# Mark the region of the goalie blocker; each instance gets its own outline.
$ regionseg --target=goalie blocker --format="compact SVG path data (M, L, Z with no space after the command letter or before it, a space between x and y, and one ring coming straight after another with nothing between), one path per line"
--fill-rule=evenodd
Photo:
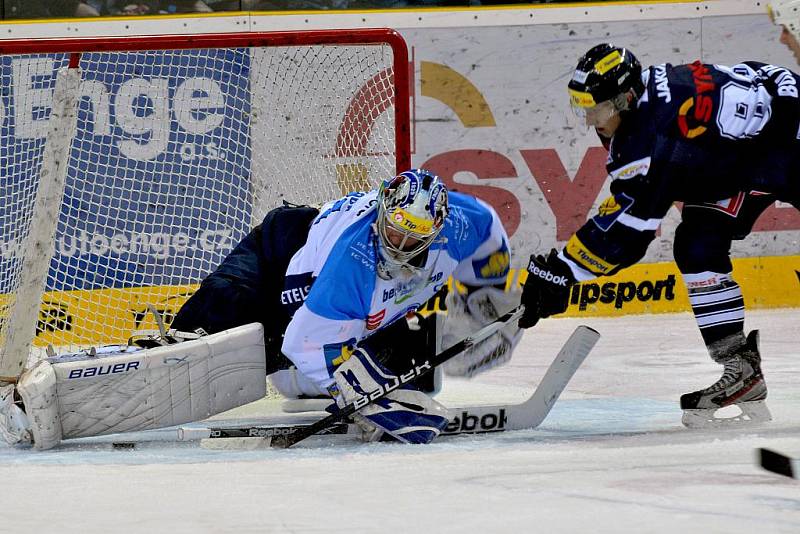
M167 427L200 420L259 399L266 394L264 337L262 325L254 323L190 341L149 349L127 346L112 346L90 351L47 358L22 375L16 387L29 423L28 432L19 433L20 441L31 439L36 449L49 449L66 439Z

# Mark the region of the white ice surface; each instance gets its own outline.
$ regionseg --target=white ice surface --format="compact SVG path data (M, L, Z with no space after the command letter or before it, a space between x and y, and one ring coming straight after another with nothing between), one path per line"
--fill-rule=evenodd
M214 451L171 444L147 444L130 451L108 450L109 438L97 438L46 452L0 448L0 533L129 532L274 532L351 534L365 532L529 532L800 533L800 482L770 474L754 465L754 448L769 447L800 457L800 344L798 338L799 310L749 312L746 327L761 329L763 364L774 422L757 428L696 431L680 426L679 395L716 381L721 369L706 356L691 314L582 319L604 335L540 429L482 436L446 438L427 446L347 443L332 447L317 441L291 450ZM450 405L518 401L528 394L578 320L548 320L526 333L512 363L467 383L447 379L440 400ZM260 403L233 414L245 418L274 410L273 403Z

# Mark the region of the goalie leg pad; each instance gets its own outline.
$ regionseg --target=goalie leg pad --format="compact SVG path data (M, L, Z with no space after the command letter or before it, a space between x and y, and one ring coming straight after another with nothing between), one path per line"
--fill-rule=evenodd
M35 447L41 449L51 448L64 439L159 428L201 420L213 415L262 398L266 392L265 368L266 364L262 325L253 323L187 342L151 349L120 347L97 351L94 357L87 353L58 356L41 362L33 369L22 376L17 387L29 418Z
M445 407L413 386L405 386L391 392L360 410L353 418L373 438L380 434L370 431L377 428L406 443L430 443L449 423L449 413ZM335 384L331 388L331 393L339 406L344 407L360 397L388 385L396 384L399 378L379 363L364 349L358 348L347 361L340 365L334 373Z
M289 368L277 371L269 375L268 379L274 388L283 396L289 399L294 399L303 397L312 398L323 396L329 398L328 392L322 389L313 381L305 376L293 366Z

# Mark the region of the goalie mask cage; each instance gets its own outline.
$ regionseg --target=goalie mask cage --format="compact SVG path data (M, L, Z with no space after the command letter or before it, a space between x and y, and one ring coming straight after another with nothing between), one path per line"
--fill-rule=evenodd
M0 326L0 377L16 377L35 346L70 347L125 342L133 330L156 327L146 310L151 304L169 319L202 280L269 210L283 203L321 203L353 190L368 189L410 166L409 67L406 42L393 30L374 29L139 37L0 41L3 91L0 98Z

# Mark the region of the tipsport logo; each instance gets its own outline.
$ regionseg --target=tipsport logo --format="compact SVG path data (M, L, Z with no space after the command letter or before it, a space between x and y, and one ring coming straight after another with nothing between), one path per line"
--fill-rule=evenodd
M570 305L577 306L580 311L586 310L588 306L599 304L612 306L616 309L622 309L626 304L634 301L643 302L652 301L656 302L664 300L671 301L675 299L674 289L677 278L671 274L660 280L644 280L640 282L631 281L609 282L602 283L588 282L574 285L571 290L570 299Z

